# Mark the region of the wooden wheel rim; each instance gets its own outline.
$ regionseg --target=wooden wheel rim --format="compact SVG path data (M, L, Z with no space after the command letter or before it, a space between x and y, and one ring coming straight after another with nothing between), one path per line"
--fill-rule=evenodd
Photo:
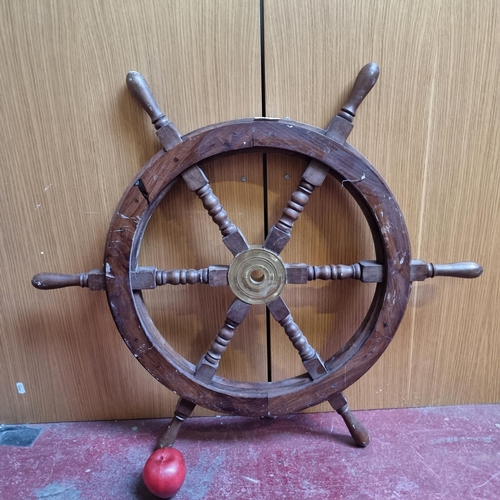
M105 250L106 291L111 311L119 331L130 350L146 369L161 383L184 398L215 411L252 416L275 415L295 412L325 401L355 382L372 366L385 350L396 332L407 305L411 288L410 273L411 252L406 226L400 209L391 191L373 166L353 148L327 137L324 130L288 120L276 121L244 119L213 125L183 136L183 142L169 150L159 152L140 171L125 191L111 220ZM296 154L322 162L338 180L364 179L360 182L345 182L345 186L363 211L371 230L378 262L384 264L384 281L378 284L369 310L361 325L345 346L325 363L329 374L312 381L308 375L267 383L248 383L229 380L216 376L207 384L195 378L195 366L177 353L164 339L149 316L140 292L132 290L130 275L137 266L137 259L144 231L154 210L179 175L192 165L203 163L224 155L257 151ZM139 178L147 190L148 198L141 195L136 186Z

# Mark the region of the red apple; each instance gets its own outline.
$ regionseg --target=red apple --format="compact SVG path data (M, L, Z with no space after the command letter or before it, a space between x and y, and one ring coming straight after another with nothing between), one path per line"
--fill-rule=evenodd
M186 473L186 467L184 459L180 451L174 448L162 448L157 450L150 456L145 465L143 471L143 478L146 485L150 492L162 499L170 498L176 494L182 485L184 481Z

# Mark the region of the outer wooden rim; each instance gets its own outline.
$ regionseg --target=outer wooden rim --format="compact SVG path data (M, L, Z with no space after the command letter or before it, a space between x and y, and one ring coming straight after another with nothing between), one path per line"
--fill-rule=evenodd
M110 223L105 252L106 285L108 301L118 330L134 355L157 380L181 396L202 406L221 412L253 416L274 415L296 412L327 400L359 379L383 353L395 334L407 305L411 288L410 273L411 252L407 230L401 211L391 191L373 166L353 148L325 136L325 131L289 120L269 121L242 119L210 126L185 135L182 143L166 152L161 151L144 166L124 192ZM137 265L137 257L146 225L154 210L179 175L190 166L212 160L218 156L256 151L275 152L299 155L322 162L338 180L363 178L362 182L344 184L361 208L371 229L378 261L384 263L385 277L377 286L370 309L358 330L344 347L325 363L330 374L313 381L306 375L272 383L245 383L216 377L207 385L194 377L195 367L173 350L156 328L147 311L140 293L131 291L130 273ZM134 184L140 178L149 194L149 205Z

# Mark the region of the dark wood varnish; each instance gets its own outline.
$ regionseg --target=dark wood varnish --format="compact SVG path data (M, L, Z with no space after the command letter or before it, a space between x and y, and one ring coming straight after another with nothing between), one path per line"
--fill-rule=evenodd
M411 254L403 217L394 197L375 169L362 157L316 128L287 120L274 121L243 119L208 127L184 137L182 142L162 154L138 174L124 194L110 226L110 236L107 241L105 266L109 270L106 287L113 315L123 337L138 359L157 379L189 400L219 411L248 415L271 415L297 411L333 397L358 379L378 358L386 348L395 332L405 310L411 286L410 274ZM301 377L268 384L239 383L214 376L209 382L201 382L196 376L196 368L170 349L151 321L139 294L134 293L130 281L131 272L136 268L138 244L133 235L142 232L165 189L175 178L194 165L203 163L206 159L250 150L277 151L290 154L300 154L321 164L323 169L340 180L358 178L365 173L365 181L345 185L363 210L372 230L379 265L383 267L385 280L378 285L370 312L345 349L323 362L326 369L323 375L314 379ZM137 200L134 183L140 177L149 192L150 204L144 198ZM128 229L117 234L116 230L124 227Z
M288 120L259 118L234 120L206 127L182 137L158 106L144 78L137 71L127 74L127 87L150 116L163 147L138 173L123 194L109 226L103 269L75 275L44 273L35 276L32 281L35 288L46 289L79 286L106 291L112 315L120 333L130 350L151 375L180 396L173 420L159 442L159 446L171 446L183 421L198 404L216 411L241 415L266 416L295 412L326 401L341 415L358 446L366 446L369 441L368 433L352 414L342 391L361 377L380 357L394 336L407 306L412 282L436 276L472 278L481 275L482 267L472 262L439 265L412 260L408 233L401 210L389 188L374 167L346 142L358 107L379 78L377 64L371 63L362 68L346 103L325 130ZM293 226L305 209L314 190L320 188L328 174L340 181L360 207L370 227L376 254L376 261L361 261L352 265L334 264L314 265L280 264L287 284L304 284L313 280L356 279L366 283L378 283L371 307L357 330L343 347L329 359L322 360L294 319L288 307L280 296L267 303L270 314L279 323L301 359L306 373L290 379L266 383L251 383L224 379L216 375L219 362L239 326L245 319L252 304L236 298L230 306L223 324L197 365L192 364L177 353L164 339L149 316L140 291L158 286L207 284L211 286L227 286L230 266L212 265L203 269L181 269L159 270L154 267L138 267L138 256L144 232L153 213L174 182L181 178L200 200L208 215L220 230L222 241L234 256L251 250L242 232L232 221L216 195L200 165L217 158L247 152L273 152L301 156L309 162L278 221L272 227L262 247L273 254L276 260L290 239Z

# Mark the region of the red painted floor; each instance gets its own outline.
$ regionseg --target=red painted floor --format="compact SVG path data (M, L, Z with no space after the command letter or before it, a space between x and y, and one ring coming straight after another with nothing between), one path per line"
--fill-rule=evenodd
M354 447L340 417L333 413L296 415L272 419L254 419L235 417L194 418L185 423L175 445L184 455L188 469L185 482L175 500L230 499L353 499L359 500L396 499L500 499L500 405L468 406L355 412L371 433L371 443L366 450ZM152 499L141 479L142 468L167 420L145 420L32 425L20 427L0 426L0 500L35 499L51 500L122 499ZM42 430L31 446L24 446L33 438L26 429Z

